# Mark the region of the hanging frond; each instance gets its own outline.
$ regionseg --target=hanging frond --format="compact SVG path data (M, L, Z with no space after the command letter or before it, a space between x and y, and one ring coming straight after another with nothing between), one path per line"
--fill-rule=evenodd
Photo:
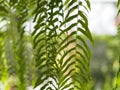
M49 90L47 89L54 90L88 90L87 85L90 80L90 72L89 68L90 60L90 51L85 38L84 37L84 36L88 38L91 42L93 42L91 34L89 30L87 17L87 13L90 9L90 4L89 0L79 1L81 0L38 0L36 9L34 12L35 15L34 22L36 22L35 29L32 34L35 52L36 60L36 67L37 65L39 71L38 76L35 87L39 86L40 84L40 90Z
M3 26L6 27L6 30L4 31L5 35L5 49L7 48L7 50L5 50L7 60L7 65L9 68L8 67L9 75L9 76L14 75L18 76L19 80L19 90L26 90L26 62L28 62L29 61L25 59L26 55L25 57L25 50L26 50L25 48L26 44L24 34L25 36L25 25L24 25L27 20L28 10L28 3L31 4L28 1L30 0L8 0L10 1L6 0L3 0L1 4L0 2L0 8L1 6L0 12L0 16L3 20L5 19L7 23L7 24Z
M26 62L24 54L25 52L25 41L24 36L25 28L24 23L26 22L26 18L28 13L28 7L27 9L28 5L28 0L25 1L21 0L17 1L19 0L13 1L15 0L11 0L11 2L9 2L10 7L13 9L12 12L15 17L12 17L11 20L12 21L11 24L15 29L10 28L12 29L10 30L14 30L12 31L16 30L17 35L18 34L17 38L15 35L15 38L13 42L14 57L16 60L16 67L17 75L19 79L20 83L19 84L19 89L26 90L26 76L25 78L26 72L26 64L27 60ZM16 26L14 26L14 24L16 21Z

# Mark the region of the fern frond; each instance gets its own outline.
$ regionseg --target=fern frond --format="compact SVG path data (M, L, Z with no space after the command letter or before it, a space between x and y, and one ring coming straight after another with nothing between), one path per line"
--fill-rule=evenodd
M87 14L86 14L90 9L90 4L89 0L82 1L76 0L64 0L66 1L60 0L48 0L50 1L44 0L38 0L36 9L34 12L35 16L34 21L36 22L35 29L32 34L35 52L36 60L36 66L37 66L39 70L38 79L37 79L35 87L39 86L39 85L43 86L39 89L44 90L48 89L63 90L86 90L89 88L85 87L90 80L90 72L89 68L90 58L90 51L85 38L83 36L87 37L90 42L94 42L93 41L88 25Z
M1 18L4 18L5 16L6 21L9 22L5 27L7 27L6 32L3 32L6 34L5 41L5 46L7 47L8 51L6 50L6 56L8 63L9 70L8 68L8 70L10 74L9 75L9 76L14 75L18 76L20 82L19 87L20 90L25 90L26 88L26 76L25 78L26 72L26 63L27 61L25 59L25 47L26 45L24 37L25 33L25 27L24 25L27 20L28 12L28 2L29 0L24 1L22 0L4 0L3 3L0 4L0 8L1 7L4 9L1 11L0 9L0 13L3 12L4 10L4 16L1 16Z

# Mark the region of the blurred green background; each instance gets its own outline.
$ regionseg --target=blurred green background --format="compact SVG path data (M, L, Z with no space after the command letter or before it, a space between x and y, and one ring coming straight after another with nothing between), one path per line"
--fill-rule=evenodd
M115 87L116 79L116 73L118 72L119 66L119 50L120 52L119 43L119 38L116 36L105 35L103 36L94 36L94 42L95 40L94 46L91 46L92 55L91 64L91 72L93 80L93 86L91 90L113 90L113 87Z

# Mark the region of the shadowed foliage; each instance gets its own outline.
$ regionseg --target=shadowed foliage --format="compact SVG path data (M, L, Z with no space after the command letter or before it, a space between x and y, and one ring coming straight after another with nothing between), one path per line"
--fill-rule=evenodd
M26 21L31 17L28 17L30 11L27 10L33 6L31 5L33 1L32 2L29 0L0 0L0 22L3 23L3 26L1 26L0 31L0 62L1 66L0 69L1 81L2 79L3 83L6 83L6 80L11 76L17 76L19 80L18 79L18 83L16 82L18 85L18 89L21 90L26 90L27 83L30 79L29 75L27 75L30 70L30 69L27 68L30 67L31 61L28 61L33 58L30 58L29 60L29 52L26 47L28 47L27 43L28 45L30 42L26 39L30 36L26 36L25 31L25 25ZM6 90L10 88L6 87ZM27 80L28 78L29 76L29 80Z
M34 13L35 15L34 22L36 22L35 29L32 34L33 38L34 47L35 51L36 65L38 68L39 72L38 79L37 79L35 87L41 85L40 90L49 90L47 89L54 90L88 90L87 84L89 83L90 79L90 72L89 68L90 58L90 51L88 46L83 36L87 37L91 42L93 42L88 26L87 13L90 9L90 4L89 0L79 1L81 0L48 0L50 1L44 0L38 0L36 9L35 9Z
M4 22L4 26L0 28L0 49L1 47L0 54L0 73L1 79L5 84L5 79L8 79L9 76L17 76L18 80L18 90L26 90L27 84L32 81L33 82L28 84L34 84L34 80L35 76L37 77L35 87L40 86L40 90L89 90L89 83L91 80L90 70L89 67L91 54L89 48L87 44L88 40L93 43L92 37L90 31L89 31L87 15L90 10L90 1L88 0L31 0L0 0L0 22ZM33 20L32 24L35 24L34 28L28 36L26 33L26 22L30 21ZM29 38L33 40L33 52L32 49L29 45L32 46L31 41L27 39ZM34 66L34 59L35 59L37 70ZM34 52L34 58L33 60L33 54ZM31 38L30 34L33 36ZM29 47L29 51L27 47ZM32 72L32 74L29 73Z

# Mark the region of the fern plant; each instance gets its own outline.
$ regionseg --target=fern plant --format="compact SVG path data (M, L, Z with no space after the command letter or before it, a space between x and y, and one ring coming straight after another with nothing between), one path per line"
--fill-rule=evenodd
M34 22L36 23L35 28L34 26L35 30L32 33L34 46L33 47L35 51L36 67L37 65L38 71L39 71L37 80L35 86L36 87L40 85L40 90L88 90L87 84L88 84L91 79L90 74L89 66L90 62L90 51L85 39L84 36L93 43L93 40L90 32L88 26L87 14L90 9L90 1L88 0L82 0L84 1L76 0L37 0L37 6L33 14L35 14Z
M17 89L22 90L26 90L27 83L26 76L27 72L26 69L27 65L26 65L28 61L28 58L25 58L26 48L26 43L27 41L25 39L25 25L24 25L28 18L28 9L29 5L27 4L32 4L28 1L30 0L22 1L24 0L1 0L0 3L0 18L7 23L3 26L6 27L4 31L4 28L1 28L2 33L6 34L5 35L5 37L3 41L4 43L4 47L5 51L4 52L6 56L5 55L6 61L6 62L8 69L7 74L8 72L8 77L13 76L17 76L19 78L19 82L18 84L19 88ZM1 78L3 76L2 74Z
M30 68L27 64L28 60L25 56L27 52L26 51L26 46L25 27L24 25L26 21L30 18L32 18L32 14L34 14L35 15L34 20L36 24L32 33L33 41L33 45L35 56L37 71L37 80L35 86L36 87L40 85L40 90L88 90L89 88L87 87L90 80L91 79L90 74L89 66L90 60L90 51L88 46L87 43L88 40L93 43L92 37L88 27L87 13L89 12L90 8L90 1L88 0L82 0L84 1L76 0L25 0L27 1L21 0L0 0L0 17L8 23L4 25L6 27L5 31L4 31L3 27L1 31L5 34L5 38L0 40L0 42L4 42L4 46L0 43L0 47L5 49L4 54L5 52L6 63L8 67L8 69L4 70L10 75L17 75L19 79L19 89L21 90L25 90L26 88L26 78L27 70L25 69ZM32 13L33 7L35 7L36 5L36 8L33 13ZM1 55L0 59L2 57L2 53Z

